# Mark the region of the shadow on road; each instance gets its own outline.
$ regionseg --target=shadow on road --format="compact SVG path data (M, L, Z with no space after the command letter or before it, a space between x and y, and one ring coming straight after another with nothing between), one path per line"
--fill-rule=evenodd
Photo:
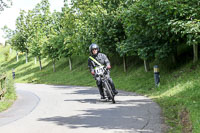
M72 89L76 90L72 92L74 93L69 92L64 94L71 94L69 95L74 94L79 94L83 95L94 94L99 94L98 88L94 87L90 87L74 86L58 85L50 85L57 89ZM130 92L122 91L123 90L118 90L119 92L120 93L116 96L139 96L138 94Z
M62 116L57 116L45 118L41 118L37 120L42 121L52 122L58 125L67 126L67 127L75 129L80 127L89 128L98 127L104 129L122 129L128 131L142 131L148 124L150 119L148 116L148 110L143 110L149 108L146 106L151 106L149 105L153 103L151 101L141 100L131 100L118 102L118 103L114 105L110 103L110 104L106 102L101 102L96 99L76 99L72 100L64 100L68 102L73 101L75 101L83 103L88 103L95 104L99 103L100 104L108 104L112 106L108 108L99 109L95 109L81 110L81 112L85 112L84 113L68 117ZM145 129L146 133L148 131L149 133L153 131L150 129ZM135 106L132 105L131 102L136 102ZM142 114L141 111L145 111ZM125 103L129 103L130 104L125 104Z
M63 100L66 102L75 102L80 103L73 106L77 106L80 104L85 104L85 109L76 110L78 111L77 115L65 116L55 116L44 118L39 118L38 121L44 121L54 123L58 125L65 126L72 129L83 128L94 128L96 127L107 130L112 129L122 130L131 132L154 133L154 129L150 129L156 127L148 126L152 124L151 120L156 120L153 122L158 122L159 117L154 117L160 115L154 112L152 114L152 105L154 108L155 104L151 100L133 93L126 92L122 91L119 91L119 95L117 95L116 100L116 104L112 104L111 102L103 102L93 97L89 98L84 98L76 97L69 99ZM84 95L100 95L97 88L88 87L68 86L53 86L57 89L65 89L64 95L77 95L75 94ZM155 125L156 123L152 123Z

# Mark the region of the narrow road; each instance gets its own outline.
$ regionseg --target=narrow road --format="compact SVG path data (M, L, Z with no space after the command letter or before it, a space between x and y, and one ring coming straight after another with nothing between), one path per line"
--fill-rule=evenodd
M132 93L121 91L119 93L116 97L116 104L112 104L111 102L103 102L99 100L99 96L97 88L87 87L70 86L54 85L32 84L16 84L17 91L18 95L18 99L11 108L4 112L0 113L0 132L5 133L163 133L163 128L162 120L160 115L161 111L158 105L151 100L149 98Z

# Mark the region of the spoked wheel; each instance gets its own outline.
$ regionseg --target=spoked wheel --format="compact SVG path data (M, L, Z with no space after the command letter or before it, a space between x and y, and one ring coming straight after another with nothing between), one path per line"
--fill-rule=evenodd
M112 100L112 103L115 103L114 94L110 85L106 82L105 83L106 92L108 97L108 98Z

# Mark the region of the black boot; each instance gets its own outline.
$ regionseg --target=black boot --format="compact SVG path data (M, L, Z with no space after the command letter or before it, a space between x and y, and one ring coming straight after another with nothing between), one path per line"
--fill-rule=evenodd
M113 91L113 92L116 96L118 93L118 92L115 88L111 90Z
M118 93L118 92L115 88L115 86L111 78L109 81L109 82L111 86L113 92L116 96Z
M98 87L101 98L102 99L106 99L104 94L103 89L100 85L99 87Z
M100 99L106 99L104 95L100 97L102 98Z

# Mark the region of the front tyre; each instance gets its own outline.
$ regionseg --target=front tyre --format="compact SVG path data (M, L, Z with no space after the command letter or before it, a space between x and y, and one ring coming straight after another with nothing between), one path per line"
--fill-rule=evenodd
M108 99L109 97L112 101L112 103L115 103L114 94L112 91L112 89L108 82L105 82L106 94L107 92Z

